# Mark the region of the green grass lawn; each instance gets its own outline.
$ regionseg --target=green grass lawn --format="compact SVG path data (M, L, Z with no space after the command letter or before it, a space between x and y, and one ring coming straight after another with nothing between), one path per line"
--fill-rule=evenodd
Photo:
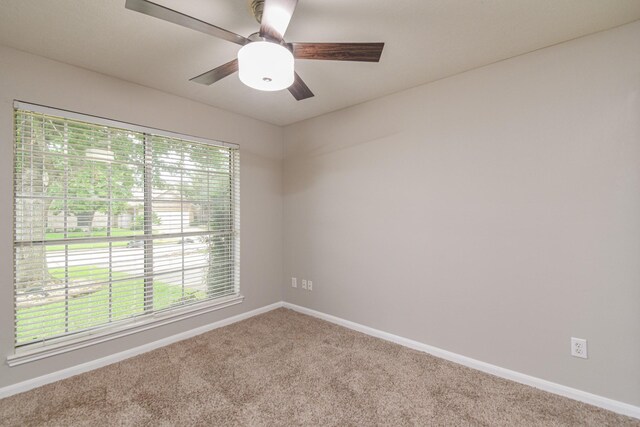
M106 230L101 230L89 232L79 231L68 232L66 238L101 237L106 237L107 233ZM142 230L137 230L113 228L111 230L111 236L116 237L122 237L131 236L132 240L135 236L144 234ZM69 245L69 250L100 248L108 248L110 243L77 243ZM46 233L46 240L65 239L64 233L50 232L52 233ZM65 245L53 245L51 246L47 246L47 251L62 251L65 249ZM128 242L126 241L111 242L112 247L125 247Z
M58 301L38 306L17 308L17 342L28 342L37 339L85 329L94 326L123 319L144 313L144 284L142 279L135 279L124 273L112 272L112 280L118 280L112 284L111 293L107 284L93 293L71 298L68 302L68 325L65 325L65 301ZM153 309L157 310L168 307L184 299L202 299L206 297L206 292L187 289L183 290L181 286L172 285L154 280L153 291ZM97 283L109 279L109 270L90 266L69 268L70 279L89 281ZM64 269L50 269L50 274L59 279L64 279Z
M66 237L69 238L96 237L106 237L107 235L106 230L95 230L90 232L88 231L76 231L68 232ZM141 234L144 232L141 230L133 230L129 229L111 228L111 236L119 237L126 236L132 236ZM65 238L64 233L58 232L51 232L46 234L46 239L61 239Z

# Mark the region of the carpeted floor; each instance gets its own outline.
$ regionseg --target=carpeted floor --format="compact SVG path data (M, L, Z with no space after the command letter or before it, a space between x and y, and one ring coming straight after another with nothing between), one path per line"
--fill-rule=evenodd
M285 309L279 309L94 371L0 400L0 425L180 425L341 425L510 425L593 425L640 426L640 421L492 376Z

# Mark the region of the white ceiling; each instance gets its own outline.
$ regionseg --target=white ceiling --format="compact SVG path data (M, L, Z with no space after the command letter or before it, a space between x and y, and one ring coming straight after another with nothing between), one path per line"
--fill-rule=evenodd
M122 0L1 0L0 44L92 70L280 125L288 124L544 47L640 19L640 0L300 0L286 36L287 41L384 41L386 45L379 64L324 61L296 61L296 69L316 96L298 103L287 91L261 92L245 87L234 74L207 88L187 80L234 58L240 46L126 9ZM257 31L258 26L248 9L248 0L155 0L163 5L245 36Z

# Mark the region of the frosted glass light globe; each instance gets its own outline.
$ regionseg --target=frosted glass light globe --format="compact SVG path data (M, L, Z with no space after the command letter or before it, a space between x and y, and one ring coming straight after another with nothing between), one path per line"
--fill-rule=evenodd
M266 91L275 91L288 88L294 81L294 61L293 54L285 47L276 43L264 41L255 41L243 46L238 53L239 78L246 85L255 89Z

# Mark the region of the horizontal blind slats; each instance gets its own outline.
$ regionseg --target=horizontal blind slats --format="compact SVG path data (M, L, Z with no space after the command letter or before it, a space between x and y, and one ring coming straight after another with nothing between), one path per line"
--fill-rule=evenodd
M122 127L101 125L55 116L17 109L15 116L15 214L14 273L16 313L15 346L56 339L206 300L239 293L239 152L237 148L144 133Z

